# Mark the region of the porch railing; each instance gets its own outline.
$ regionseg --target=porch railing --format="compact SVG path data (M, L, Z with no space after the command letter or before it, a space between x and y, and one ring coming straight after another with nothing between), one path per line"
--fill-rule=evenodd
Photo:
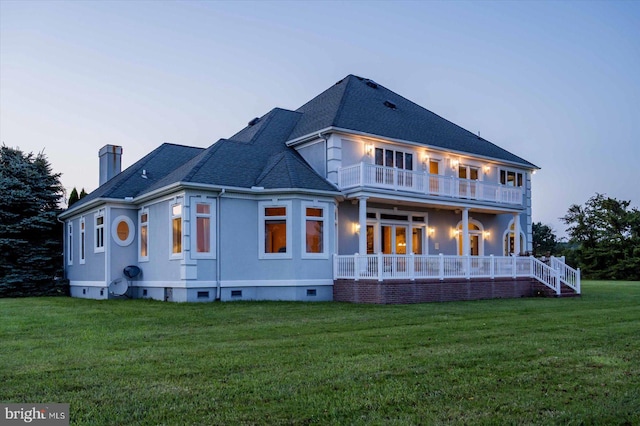
M561 294L561 283L566 285L580 294L580 271L570 267L557 258L551 258L549 266L533 257L509 256L474 256L436 255L393 255L380 253L368 255L334 255L334 279L377 279L378 281L400 279L411 280L420 279L485 278L491 279L505 277L517 278L524 277L534 278L554 290L557 294Z
M341 168L338 172L338 188L345 189L363 186L385 189L406 191L429 195L435 195L445 197L467 199L507 204L522 205L523 201L523 192L522 188L501 185L474 180L458 178L388 167L365 163L360 163Z

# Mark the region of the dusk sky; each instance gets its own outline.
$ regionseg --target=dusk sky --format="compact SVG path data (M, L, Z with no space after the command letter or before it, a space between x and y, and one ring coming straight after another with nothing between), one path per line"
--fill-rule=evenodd
M559 219L571 204L582 204L597 192L640 205L640 1L602 2L483 2L322 2L14 1L0 0L0 142L27 152L44 152L69 192L73 186L91 191L98 185L98 149L107 144L122 145L124 169L164 142L205 147L242 129L248 121L276 107L295 109L350 73L370 78L412 101L541 167L533 178L533 221L550 225L562 237L566 227Z

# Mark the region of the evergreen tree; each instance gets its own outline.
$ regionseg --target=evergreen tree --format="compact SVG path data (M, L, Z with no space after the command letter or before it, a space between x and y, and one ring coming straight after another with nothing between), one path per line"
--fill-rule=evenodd
M69 198L68 203L68 207L70 207L74 204L80 199L76 188L74 187L71 192Z
M81 199L88 195L85 190L86 189L82 188L79 196L79 199Z
M43 153L36 155L1 145L0 150L0 297L51 294L58 292L54 278L62 269L62 239L63 227L57 220L57 216L60 212L59 203L63 196L64 190L59 179L61 174L54 174L48 161Z

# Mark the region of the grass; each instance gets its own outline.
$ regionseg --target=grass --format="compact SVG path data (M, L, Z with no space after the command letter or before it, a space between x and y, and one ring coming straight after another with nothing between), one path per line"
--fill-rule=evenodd
M98 301L62 298L0 299L0 401L21 403L60 402L71 403L71 424L143 424L147 425L266 424L640 424L640 282L599 282L583 282L583 297L571 299L525 299L381 306L322 303L248 302L201 304L177 304L149 301Z

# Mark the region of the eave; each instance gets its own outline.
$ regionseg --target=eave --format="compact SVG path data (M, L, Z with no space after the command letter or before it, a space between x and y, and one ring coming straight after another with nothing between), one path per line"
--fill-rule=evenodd
M331 126L286 142L286 146L295 147L312 140L325 137L330 133L342 134L348 136L356 136L379 142L390 142L412 146L420 148L433 150L448 155L456 155L469 158L482 159L495 163L503 164L517 167L532 171L541 169L532 163L526 164L473 153L469 152L450 149L445 150L444 148L413 141L406 140L372 134L364 132Z

